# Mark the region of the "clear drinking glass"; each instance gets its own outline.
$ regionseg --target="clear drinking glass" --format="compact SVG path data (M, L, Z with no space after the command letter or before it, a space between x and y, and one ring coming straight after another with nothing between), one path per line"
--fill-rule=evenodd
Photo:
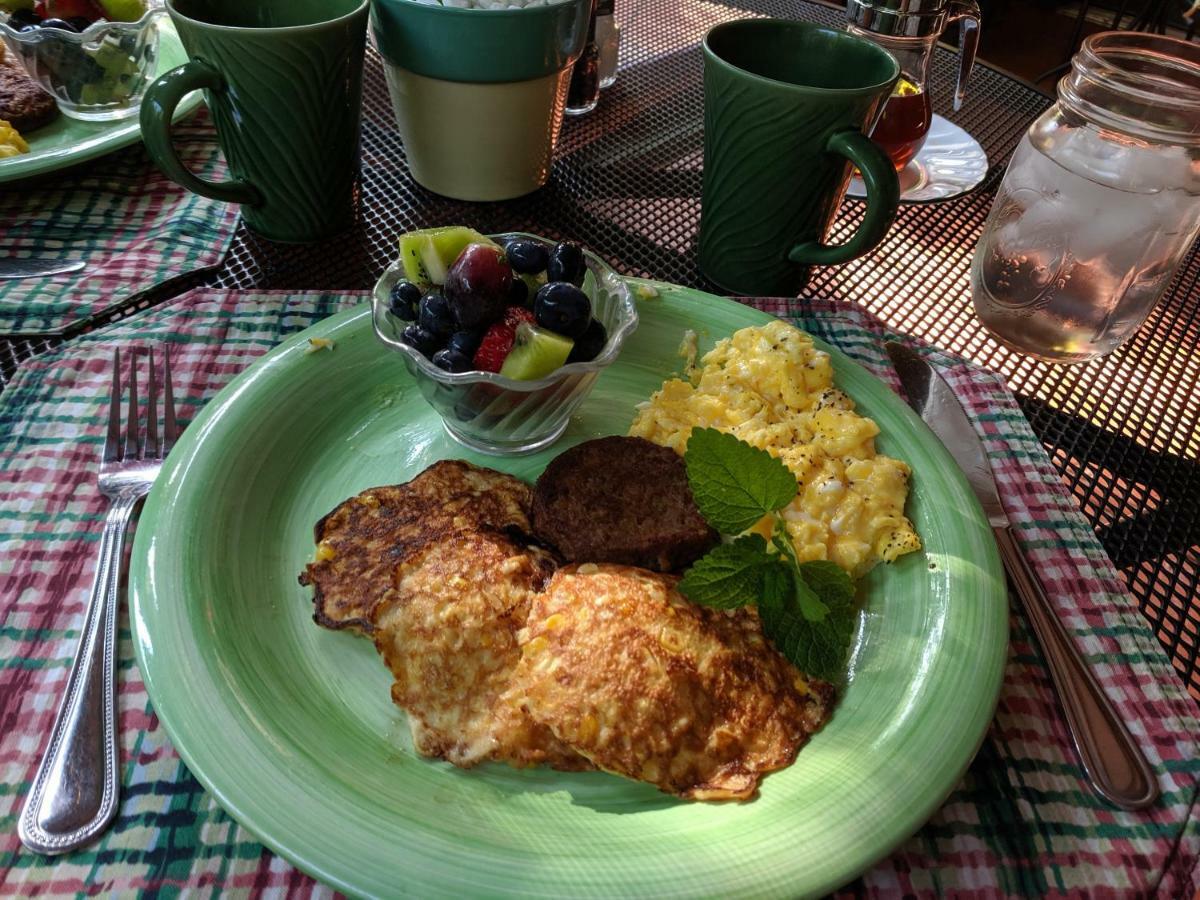
M597 1L592 0L589 28L586 42L580 57L575 61L568 90L565 112L569 116L583 115L595 109L599 102L600 90L599 49L596 38L597 16Z
M615 0L598 0L596 22L596 42L598 49L599 86L602 90L608 88L615 82L617 69L620 34L620 29L615 20Z
M1083 362L1112 351L1133 334L1155 306L1200 230L1200 46L1158 35L1112 32L1089 36L1072 62L1072 69L1058 84L1058 101L1030 127L1009 164L972 262L972 292L977 315L995 337L1014 349L1051 362Z

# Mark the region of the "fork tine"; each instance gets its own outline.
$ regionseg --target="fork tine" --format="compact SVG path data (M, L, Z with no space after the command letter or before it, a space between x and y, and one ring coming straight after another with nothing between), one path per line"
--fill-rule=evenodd
M121 398L120 356L118 347L114 347L108 422L102 458L104 462L111 462L116 460L120 454L121 426L120 404Z
M165 343L162 348L163 362L163 388L164 410L163 442L160 453L165 457L171 450L178 435L169 358L169 346Z
M139 447L139 416L137 392L137 348L130 348L128 412L125 433L124 459L129 460L137 458Z
M148 358L149 362L148 373L146 420L146 436L145 453L147 458L161 458L159 451L158 428L158 392L153 347L148 349Z

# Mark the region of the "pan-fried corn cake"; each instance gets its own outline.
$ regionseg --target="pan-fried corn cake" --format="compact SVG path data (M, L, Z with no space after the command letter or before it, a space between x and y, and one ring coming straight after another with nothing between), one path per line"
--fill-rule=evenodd
M396 566L423 546L449 532L483 526L500 531L515 529L523 534L531 531L528 516L532 496L530 487L515 477L458 460L437 461L406 484L371 488L343 502L315 525L316 554L300 578L301 584L314 586L314 620L323 627L371 633L370 611L391 586Z
M874 421L856 413L853 401L834 386L830 355L816 349L810 336L779 319L763 326L744 328L722 340L704 357L692 380L670 379L639 410L628 433L668 446L683 455L693 427L712 427L732 434L780 459L798 479L799 495L782 512L800 561L829 559L857 577L881 560L889 562L922 546L904 511L910 470L906 463L875 453L874 438L880 431Z
M512 691L534 720L549 727L553 734L601 769L654 784L669 793L700 800L746 799L754 795L763 774L789 765L809 736L825 723L833 704L833 687L802 675L764 639L757 613L749 609L722 611L690 604L675 588L677 578L626 566L585 564L560 569L532 602L526 627L520 631L521 659Z
M375 608L371 619L376 647L395 677L392 700L408 713L417 751L464 767L492 759L520 766L543 763L566 770L590 769L589 763L559 742L545 726L538 725L506 694L520 657L515 632L525 624L531 598L554 569L554 561L538 549L521 547L501 534L480 529L455 532L427 544L398 564L394 587Z

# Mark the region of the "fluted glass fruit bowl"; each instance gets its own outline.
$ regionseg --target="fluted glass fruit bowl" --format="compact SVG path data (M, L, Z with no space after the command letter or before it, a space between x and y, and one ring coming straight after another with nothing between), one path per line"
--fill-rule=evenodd
M137 115L144 91L155 74L158 54L160 17L166 13L158 2L152 2L141 18L133 22L97 21L80 32L51 27L39 27L17 30L5 21L0 21L0 35L17 55L28 74L54 97L61 111L69 117L86 121L113 121Z
M524 381L478 371L451 373L434 366L421 352L401 340L401 334L407 323L389 313L389 296L393 286L405 276L400 261L391 264L375 285L372 298L373 326L379 341L399 353L403 364L414 379L424 399L438 412L449 435L466 447L489 455L516 455L536 452L554 443L566 429L570 418L589 394L601 372L616 360L626 339L637 329L638 315L633 295L625 281L601 259L585 251L587 271L583 288L592 300L592 313L609 333L606 345L592 361L565 364L541 379ZM501 245L518 238L537 241L549 249L556 243L531 234L508 233L490 236Z

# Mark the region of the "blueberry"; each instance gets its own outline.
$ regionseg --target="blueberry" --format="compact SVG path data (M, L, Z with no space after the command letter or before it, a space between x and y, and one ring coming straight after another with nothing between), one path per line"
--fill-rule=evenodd
M406 280L402 280L395 283L389 293L389 311L397 317L405 321L412 321L416 319L417 315L416 307L421 297L421 289L415 284Z
M406 279L401 279L394 284L391 290L391 297L399 297L405 301L415 306L419 301L423 292L420 286Z
M509 293L508 301L508 305L525 306L529 298L529 288L525 281L519 277L515 277L512 282L512 286Z
M429 356L439 349L440 343L436 335L417 324L413 323L409 325L402 331L401 340L424 355Z
M432 361L435 366L452 373L468 371L471 367L471 357L447 348L438 351L432 356Z
M518 239L509 243L506 247L506 256L513 270L520 274L535 274L546 270L548 263L548 251L542 243L530 240Z
M434 334L443 338L448 336L456 330L456 323L446 299L441 293L429 292L422 297L418 305L418 321L421 327Z
M14 29L20 30L20 27L26 25L36 25L40 24L42 20L40 16L31 9L18 9L10 14L7 24Z
M74 33L78 33L79 29L67 21L59 18L46 18L41 23L41 27L46 28L58 29Z
M76 16L72 17L69 17L66 21L81 33L92 24L92 21L82 16Z
M563 282L551 282L540 288L535 296L534 303L534 314L537 324L549 330L568 337L575 338L581 336L587 330L591 315L591 301L577 286Z
M546 270L549 282L568 282L578 287L582 285L586 271L586 264L581 246L573 242L559 242L550 252Z
M592 361L602 351L607 341L607 332L602 323L595 319L591 319L585 331L576 339L567 359L567 363Z
M40 23L27 23L15 26L18 33L26 33L40 30Z
M451 335L447 343L447 349L463 355L469 358L473 358L475 352L478 348L481 337L478 333L467 331L458 331Z

